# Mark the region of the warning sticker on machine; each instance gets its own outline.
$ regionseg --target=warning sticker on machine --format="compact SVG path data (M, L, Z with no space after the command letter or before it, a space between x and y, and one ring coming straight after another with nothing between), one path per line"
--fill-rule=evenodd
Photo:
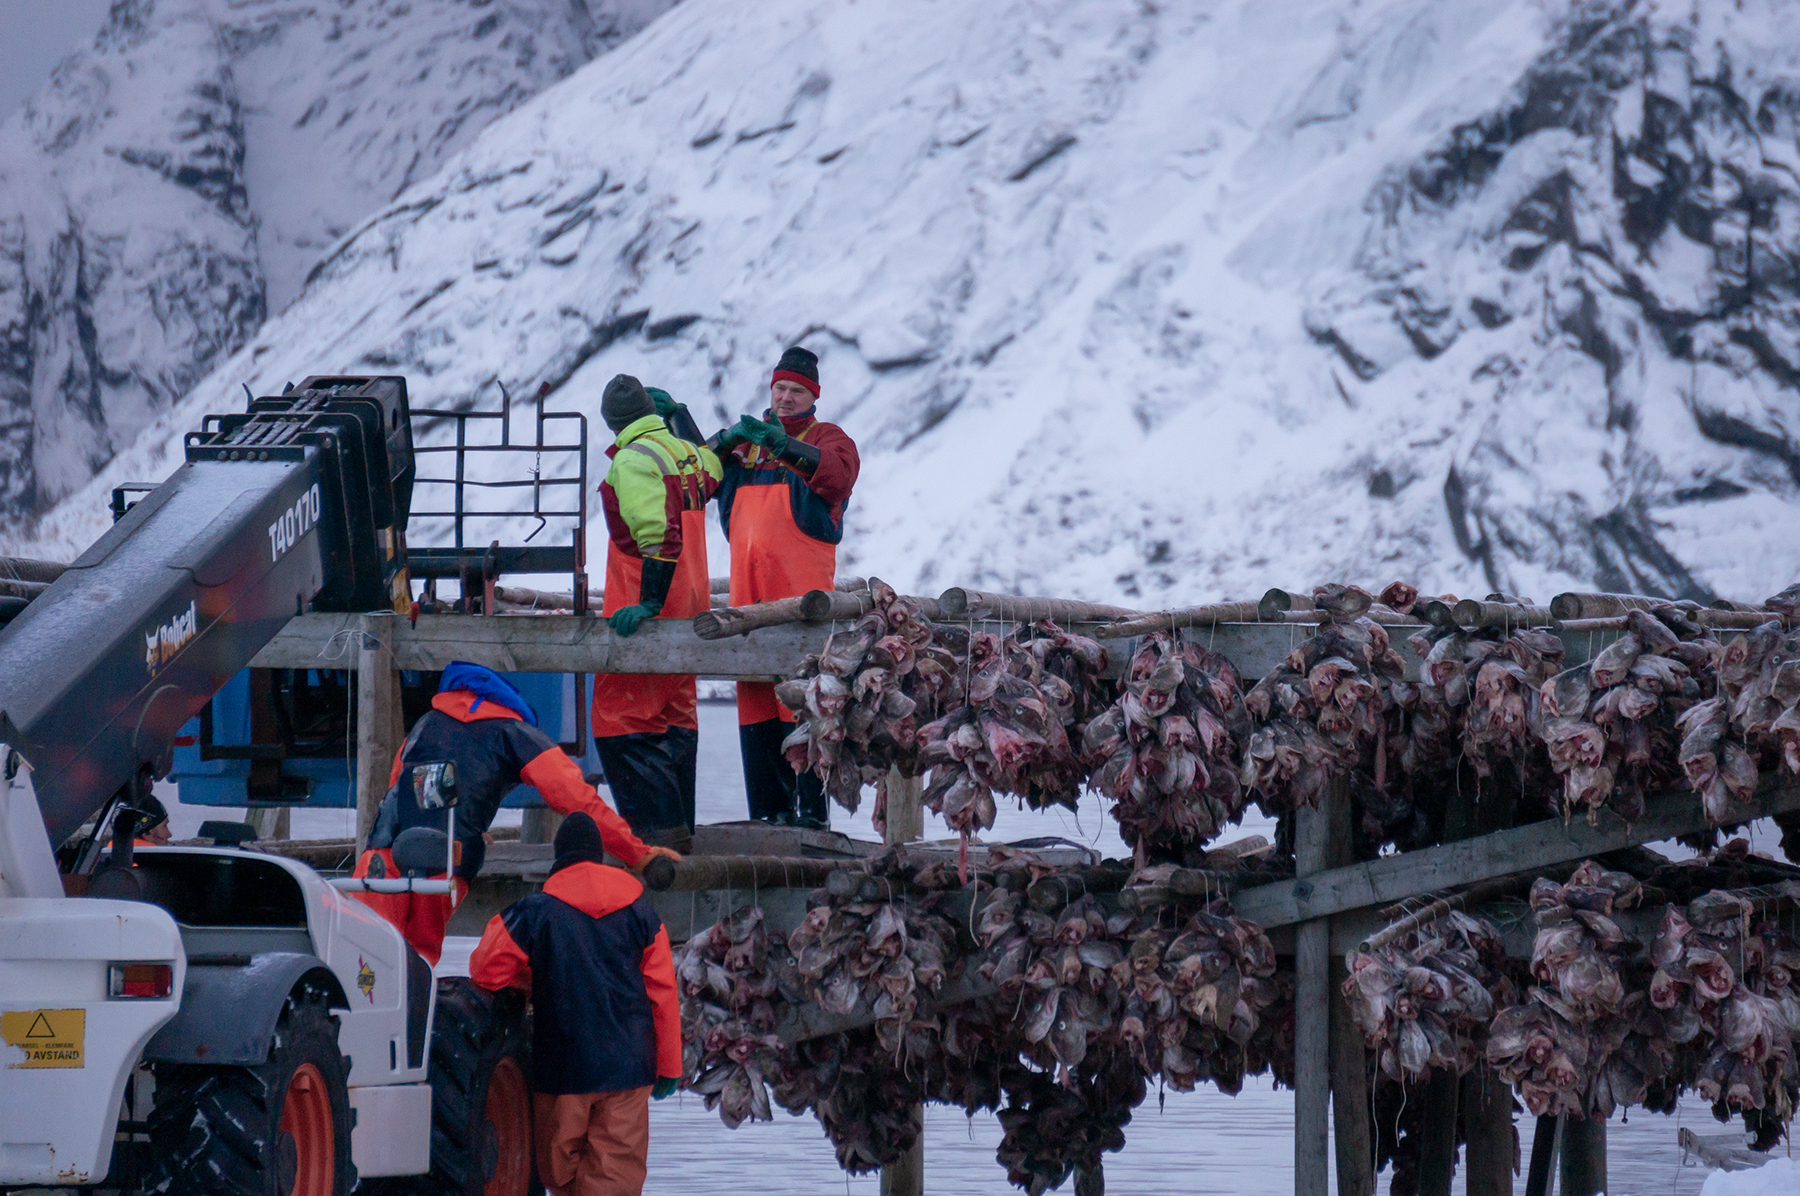
M9 1046L23 1050L24 1058L14 1058L8 1065L13 1068L80 1068L84 1066L85 1008L48 1009L0 1012L0 1039Z

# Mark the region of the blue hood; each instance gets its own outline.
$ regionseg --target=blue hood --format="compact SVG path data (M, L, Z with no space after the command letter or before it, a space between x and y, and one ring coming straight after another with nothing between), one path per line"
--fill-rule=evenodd
M481 701L491 700L516 712L522 720L534 727L538 725L537 716L531 707L513 686L492 670L469 662L454 661L443 671L439 689L440 693L462 690L474 693L478 698L472 709L478 709Z

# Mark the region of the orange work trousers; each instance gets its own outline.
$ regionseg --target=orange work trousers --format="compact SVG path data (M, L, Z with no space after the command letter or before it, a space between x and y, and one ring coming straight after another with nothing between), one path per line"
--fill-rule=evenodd
M597 674L594 679L591 718L594 737L664 733L671 725L697 730L696 688L694 675ZM689 618L711 608L704 510L682 512L683 546L665 604L658 618ZM642 560L623 554L609 538L604 593L603 616L637 603L641 592Z
M798 596L814 589L831 590L835 584L836 546L816 540L799 530L793 519L788 485L741 486L734 497L730 522L731 567L730 597L733 607ZM795 716L775 699L773 683L740 681L737 685L737 708L741 727L779 718L791 722Z
M408 944L434 968L439 962L447 925L455 909L448 895L403 893L389 894L364 892L351 894L399 929ZM353 873L357 877L367 876L372 858L381 857L387 878L402 876L389 848L364 850ZM469 889L467 881L459 877L456 881L457 901L467 896ZM442 879L442 873L433 879Z
M590 1094L533 1094L534 1125L538 1176L551 1196L641 1196L647 1172L650 1085L622 1091Z

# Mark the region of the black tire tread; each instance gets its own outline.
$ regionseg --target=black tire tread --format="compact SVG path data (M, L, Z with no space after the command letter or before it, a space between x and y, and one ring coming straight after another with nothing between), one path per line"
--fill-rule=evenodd
M148 1119L150 1144L145 1191L183 1196L275 1196L274 1138L289 1075L304 1061L317 1064L333 1094L333 1112L339 1139L336 1196L348 1196L356 1181L350 1154L350 1117L346 1084L350 1061L338 1051L336 1019L329 1014L324 994L310 989L290 997L277 1026L269 1062L255 1067L158 1066L155 1106Z
M527 1037L522 1003L512 994L488 994L465 977L447 977L437 980L437 998L429 1051L429 1073L433 1097L431 1171L424 1175L367 1181L363 1189L379 1196L482 1196L486 1183L482 1144L474 1135L484 1120L488 1077L501 1058L511 1055L525 1068Z

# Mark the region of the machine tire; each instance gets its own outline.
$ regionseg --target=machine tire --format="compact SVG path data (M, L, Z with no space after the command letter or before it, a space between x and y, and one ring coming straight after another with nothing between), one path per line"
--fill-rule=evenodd
M527 1032L523 1001L515 993L489 994L464 977L439 978L429 1055L429 1074L433 1098L431 1169L427 1175L370 1181L366 1184L382 1196L531 1196L542 1191L534 1167L528 1074Z
M148 1122L150 1143L145 1190L185 1196L348 1196L357 1179L351 1156L351 1120L346 1083L350 1063L338 1050L337 1019L329 1015L326 994L308 985L289 997L278 1023L267 1063L252 1067L205 1067L169 1064L156 1066L156 1102Z

